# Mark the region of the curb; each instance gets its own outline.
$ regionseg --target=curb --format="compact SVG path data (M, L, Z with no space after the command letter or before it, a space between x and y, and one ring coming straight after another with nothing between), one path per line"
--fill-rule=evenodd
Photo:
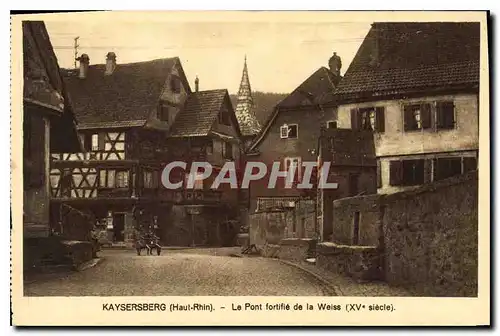
M342 292L340 290L337 286L332 285L329 281L324 278L316 273L309 270L305 268L300 265L290 261L275 258L271 258L273 259L284 264L294 267L312 276L318 281L321 283L328 289L330 296L343 296Z

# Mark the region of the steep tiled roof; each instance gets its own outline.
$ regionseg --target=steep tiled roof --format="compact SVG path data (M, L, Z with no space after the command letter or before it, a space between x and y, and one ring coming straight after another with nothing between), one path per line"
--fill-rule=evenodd
M330 70L325 67L320 67L289 95L278 104L278 107L283 108L321 104L331 101L333 98L333 92L339 80Z
M105 123L109 125L115 123L134 122L147 120L157 107L160 96L168 76L179 59L175 57L142 62L123 64L118 64L111 75L104 75L105 65L101 64L89 66L86 78L80 79L75 71L66 72L65 80L73 102L77 119L81 127L98 123Z
M313 107L317 105L321 105L334 102L334 90L340 79L325 67L320 67L302 83L291 93L275 106L275 107L264 126L251 145L249 149L252 152L256 151L258 145L264 138L274 122L279 113L286 113L285 110L290 109L304 107Z
M261 129L261 126L255 114L253 100L249 78L246 57L245 58L244 66L237 99L237 104L235 109L236 117L238 121L243 136L250 136L258 134Z
M32 104L55 111L59 112L59 117L51 119L51 126L50 147L52 152L75 152L81 150L81 146L76 129L76 124L70 100L62 78L57 58L55 54L45 25L43 21L23 21L22 25L23 33L23 98L26 103ZM37 109L31 109L31 111L37 111Z
M402 23L374 23L345 74L335 93L343 97L366 95L380 95L387 93L404 92L421 89L446 88L467 84L477 84L479 80L479 60L480 28L479 23L456 23L446 22L424 23Z
M211 90L194 92L189 95L186 101L183 109L176 118L170 132L170 136L175 137L204 136L208 134L223 104L225 99L229 99L227 90L223 89L218 89L216 90Z

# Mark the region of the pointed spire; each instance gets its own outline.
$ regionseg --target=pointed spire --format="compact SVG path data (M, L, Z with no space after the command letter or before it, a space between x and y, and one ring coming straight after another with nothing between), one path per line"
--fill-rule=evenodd
M247 62L247 58L245 54L244 59L244 64L242 76L238 93L236 109L235 110L236 115L241 131L244 136L248 136L255 135L260 132L261 126L255 115L252 95L248 72Z

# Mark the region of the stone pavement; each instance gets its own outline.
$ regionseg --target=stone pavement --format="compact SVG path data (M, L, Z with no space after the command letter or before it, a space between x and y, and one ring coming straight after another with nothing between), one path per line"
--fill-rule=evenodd
M213 295L230 296L317 296L332 295L326 289L324 284L308 273L289 265L281 264L266 258L236 258L228 256L235 248L227 249L209 249L169 250L159 256L137 256L135 250L103 250L98 254L104 258L98 265L80 272L75 272L24 284L24 296L196 296L209 296Z

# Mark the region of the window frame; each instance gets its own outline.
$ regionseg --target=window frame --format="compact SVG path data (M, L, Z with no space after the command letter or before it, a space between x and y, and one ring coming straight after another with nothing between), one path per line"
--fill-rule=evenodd
M326 123L327 129L337 129L338 127L338 120L335 120L331 119L333 120L328 120ZM330 127L331 122L332 123L335 123L335 127Z
M206 154L209 155L213 155L214 145L213 140L210 139L207 143L206 146Z
M377 105L372 105L374 106L369 106L353 108L351 110L351 129L356 130L367 130L371 131L375 133L385 133L385 106Z
M389 170L390 178L390 186L416 186L425 184L425 163L426 159L422 158L417 159L413 159L393 160L389 161L390 163L390 172ZM416 177L417 173L413 172L414 177L413 175L412 179L405 179L410 174L406 171L408 167L413 161L413 169L421 168L421 176ZM417 162L421 167L416 166Z
M228 160L232 160L234 159L233 152L233 146L231 142L229 141L222 141L222 155L223 159Z
M299 182L302 170L301 169L302 165L302 161L301 157L285 157L283 160L285 171L287 172L286 181L290 181L290 178L292 183L297 182ZM297 162L297 168L295 172L295 176L293 176L292 180L289 174L289 168L293 162Z
M229 111L226 109L222 109L219 113L218 120L219 124L226 126L231 126L230 115Z
M438 157L433 160L433 181L438 181L442 180L463 174L464 174L463 157L458 156L456 157ZM457 165L454 168L459 168L459 172L453 172L453 165Z
M100 149L99 133L92 133L90 136L90 150L94 152L97 151L101 150ZM95 138L95 142L94 144L94 140Z
M288 124L287 126L288 128L287 139L298 139L299 137L299 131L298 124L296 123L292 124ZM295 137L291 136L290 137L291 128L294 127L296 128L296 133Z
M288 137L288 126L283 125L281 126L280 127L280 138L283 139L287 139Z
M115 168L110 169L100 169L98 173L99 182L98 184L100 189L128 189L131 185L131 175L129 169ZM119 183L119 177L121 174L125 174L123 179L123 183Z

